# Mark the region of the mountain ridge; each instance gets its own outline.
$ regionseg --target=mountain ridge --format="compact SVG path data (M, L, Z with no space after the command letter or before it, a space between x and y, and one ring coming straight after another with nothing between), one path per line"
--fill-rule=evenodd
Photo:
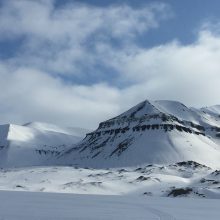
M218 112L218 105L199 109L193 108L189 108L185 105L177 101L161 100L155 101L145 100L119 115L115 117L100 123L97 129L86 134L87 130L61 127L52 124L37 122L30 122L23 125L18 125L8 124L0 126L0 155L1 159L0 166L18 166L41 165L78 165L84 167L102 168L136 166L144 164L170 164L182 161L194 161L215 168L220 168L220 118Z

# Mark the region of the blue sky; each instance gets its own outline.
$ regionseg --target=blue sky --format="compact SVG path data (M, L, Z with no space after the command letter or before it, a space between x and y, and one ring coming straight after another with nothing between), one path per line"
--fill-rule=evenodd
M174 39L178 39L182 44L188 44L194 42L197 35L198 28L206 21L213 22L213 23L218 22L220 16L219 12L220 4L220 0L183 0L168 0L164 1L146 0L80 0L76 1L70 0L57 0L53 3L55 7L59 8L74 2L81 4L85 4L93 6L104 7L108 7L112 5L117 5L126 4L136 8L142 7L142 6L147 4L151 4L155 2L164 2L170 7L173 18L165 21L158 29L150 31L145 35L139 36L138 43L145 47L151 47L159 44L163 44L168 42ZM8 40L0 42L1 58L9 57L14 54L15 49L18 49L20 43L25 39L20 38L18 39ZM0 3L2 5L4 0L1 0Z
M52 0L0 0L0 85L3 92L0 95L0 122L23 123L30 121L46 121L65 125L95 128L99 122L114 116L145 99L166 99L177 100L191 106L203 106L220 104L219 96L220 72L220 16L219 12L220 0L168 0L164 1L148 0L105 0L58 1Z
M206 21L217 22L220 16L219 12L220 4L220 0L166 0L162 1L152 0L93 0L78 0L76 2L103 7L109 6L113 4L119 5L122 4L127 4L135 8L141 7L144 5L153 3L158 2L162 2L166 3L170 7L173 14L173 19L169 19L162 25L157 29L150 32L147 36L147 41L144 37L140 40L143 45L148 47L167 42L175 38L176 38L184 44L191 43L195 40L196 36L196 32L202 23ZM73 0L61 1L57 0L57 5L60 6L65 5Z

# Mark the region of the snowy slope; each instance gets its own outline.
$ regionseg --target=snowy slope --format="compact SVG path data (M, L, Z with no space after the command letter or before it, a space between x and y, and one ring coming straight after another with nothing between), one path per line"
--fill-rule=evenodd
M62 127L52 124L41 122L30 122L23 125L24 126L28 127L33 128L44 131L52 131L67 134L72 135L78 137L85 137L88 132L89 134L90 130L82 128L74 127Z
M52 130L46 129L42 125L37 127L22 126L11 124L5 125L0 125L0 167L28 166L39 165L44 165L56 162L56 156L63 151L68 147L82 139L82 137L78 137L73 135L66 132L61 133L61 129L56 128Z
M213 106L207 107L200 109L203 111L210 114L214 114L218 116L219 118L220 116L220 105L217 105Z
M88 134L84 140L70 148L59 157L61 162L64 160L69 163L100 168L106 167L133 166L148 163L168 164L180 161L192 160L216 168L220 168L220 118L217 113L218 107L211 107L209 110L189 108L181 103L174 101L152 101L146 100L118 116L104 122L100 123L98 129Z

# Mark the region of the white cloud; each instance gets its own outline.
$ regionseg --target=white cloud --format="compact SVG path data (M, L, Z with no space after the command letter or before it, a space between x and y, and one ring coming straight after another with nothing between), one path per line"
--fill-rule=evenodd
M136 78L140 84L140 82L145 82L146 90L150 97L158 99L173 99L180 100L189 105L193 105L218 104L219 102L219 98L218 93L220 92L219 88L220 82L220 37L214 35L210 32L207 31L199 33L198 40L194 43L190 45L182 45L177 43L173 43L142 51L137 55L127 61L127 65L120 65L127 67L122 71L129 72L129 77ZM128 64L134 61L133 65Z
M147 98L154 99L169 99L178 100L184 102L188 105L197 106L219 104L219 95L220 90L218 85L220 85L220 36L213 33L207 29L206 30L202 29L198 34L198 38L193 44L183 45L177 41L172 42L147 49L138 47L133 45L122 50L112 51L108 45L102 45L100 55L101 53L100 59L106 59L102 62L107 62L109 67L115 68L117 72L121 73L120 78L121 82L126 81L129 85L125 90L128 93L133 96L133 100L139 100ZM103 55L107 53L104 51L108 51L107 56Z
M158 27L159 21L171 16L166 14L169 9L166 5L161 3L153 4L140 8L135 9L127 5L110 6L106 8L100 7L90 6L73 2L58 8L54 8L54 1L50 0L44 1L33 1L21 0L17 1L9 0L4 2L3 6L0 12L0 39L25 37L20 51L20 55L12 58L12 63L22 66L23 65L39 68L44 71L56 72L60 73L83 74L85 68L91 71L95 69L90 68L99 62L96 58L94 48L101 42L108 43L112 48L112 41L118 41L120 45L129 42L139 34L147 32L149 29Z
M80 126L90 128L96 126L100 119L106 119L119 110L117 105L120 94L118 89L112 88L104 84L98 84L90 86L68 85L63 82L59 79L33 69L18 69L15 71L8 74L8 70L4 65L0 65L0 87L1 89L0 98L1 105L0 116L1 123L13 122L20 123L27 121L31 121L35 120L39 121L54 122L60 124L75 126Z
M163 45L159 45L148 49L136 45L136 37L152 28L158 27L160 19L169 17L169 12L164 4L152 5L137 9L124 5L112 6L107 8L93 7L86 5L72 4L58 9L53 7L53 1L11 1L4 1L4 6L0 12L0 39L4 41L10 38L26 37L21 47L14 57L0 61L0 101L1 105L0 112L0 123L9 122L21 123L36 120L89 128L96 127L100 121L116 115L142 100L147 99L172 99L181 101L188 105L200 106L204 105L219 104L220 66L220 36L208 25L203 26L199 31L197 40L193 44L183 45L176 40ZM92 78L99 74L109 74L101 72L103 68L97 69L97 65L116 71L115 80L124 86L119 88L115 85L108 85L109 76L106 76L106 82L96 82L92 85L78 85L72 82L68 82L53 73L70 74ZM115 46L114 41L118 42Z
M110 6L106 8L85 5L74 2L59 8L54 8L54 1L50 0L45 1L33 0L20 0L16 1L12 0L4 1L0 14L1 16L0 25L2 34L12 33L15 35L23 35L42 38L43 40L47 39L53 42L66 39L67 40L83 41L91 35L100 31L100 35L106 35L106 33L112 37L118 38L131 36L137 33L141 33L146 31L150 28L158 27L158 21L167 17L165 13L168 9L167 5L161 3L153 4L140 8L135 9L127 5Z

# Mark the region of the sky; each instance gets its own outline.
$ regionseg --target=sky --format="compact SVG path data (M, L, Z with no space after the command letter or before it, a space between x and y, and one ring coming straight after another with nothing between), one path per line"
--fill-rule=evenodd
M81 127L92 129L96 128L100 122L115 116L144 100L177 100L189 106L200 107L215 105L220 103L219 95L220 91L220 0L82 0L0 0L0 124L9 123L21 124L32 121L40 121L68 126Z

